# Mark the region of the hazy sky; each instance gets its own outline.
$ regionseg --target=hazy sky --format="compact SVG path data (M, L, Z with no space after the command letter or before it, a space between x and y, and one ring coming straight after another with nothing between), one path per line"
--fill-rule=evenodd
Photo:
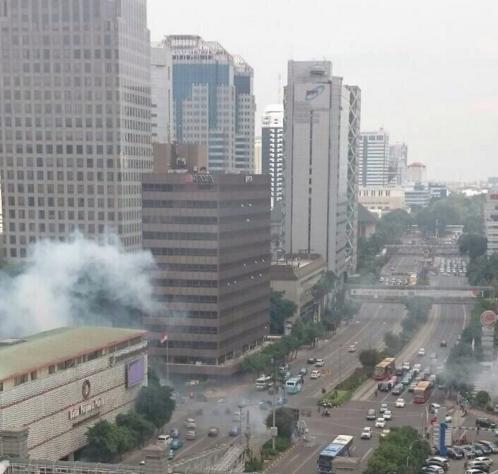
M196 0L148 0L149 22L152 40L158 40L167 34L198 34L209 40L218 40L230 53L242 55L255 71L255 89L258 119L267 104L281 100L281 86L285 85L287 60L328 59L333 62L333 74L343 76L346 83L360 86L362 90L362 130L383 127L390 132L391 142L404 141L408 144L409 161L422 161L427 164L430 179L476 179L498 174L498 0Z

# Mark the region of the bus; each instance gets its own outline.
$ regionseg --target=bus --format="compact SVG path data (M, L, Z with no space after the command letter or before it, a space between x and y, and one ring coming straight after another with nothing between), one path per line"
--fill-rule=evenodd
M271 376L261 375L256 381L256 389L259 390L265 390L268 388L272 385L272 378Z
M416 386L414 390L414 402L417 403L425 403L429 398L431 394L432 390L431 382L429 381L420 381Z
M329 474L335 472L333 465L333 460L337 457L350 457L352 454L353 436L345 435L339 435L328 445L320 452L317 463L317 472L320 474Z
M395 358L386 358L375 366L374 375L375 380L383 380L390 377L395 371Z
M302 388L302 382L301 377L291 377L286 381L285 388L287 393L290 394L296 394L300 392Z

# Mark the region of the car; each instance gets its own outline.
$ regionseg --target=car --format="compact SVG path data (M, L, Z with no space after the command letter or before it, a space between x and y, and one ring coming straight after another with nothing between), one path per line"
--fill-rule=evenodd
M465 469L465 474L485 474L485 471L475 468Z
M195 440L196 438L196 431L194 430L188 430L185 435L185 439L188 440Z
M483 462L479 462L475 460L474 460L467 462L467 468L470 469L477 469L483 472L489 472L490 468L490 466Z
M310 378L313 379L317 379L321 376L320 371L316 370L312 370L311 375L310 373Z
M307 359L307 364L313 365L314 363L315 365L316 359L315 357L311 357Z
M490 458L486 456L483 456L475 458L473 462L482 462L490 466L493 464L493 460Z
M440 347L443 348L447 347L447 341L445 340L441 340L440 343Z
M379 418L377 418L375 422L375 427L378 428L384 428L386 423L386 422L385 418L381 417Z
M239 411L237 411L232 414L232 421L236 423L240 423L241 419L241 412Z
M478 456L478 455L471 445L463 445L459 448L464 452L465 458L469 459L473 459Z
M410 362L406 361L404 362L403 362L402 366L403 370L408 371L410 370L411 366Z
M234 437L239 436L240 432L240 429L238 425L235 425L231 427L229 431L229 436Z
M418 355L421 356L425 356L425 350L424 348L420 348L418 352Z
M420 371L421 371L422 367L420 363L416 363L415 365L414 363L413 370L416 376Z
M398 408L404 408L405 406L405 400L402 398L398 398L395 403L395 406Z
M376 413L375 409L369 409L367 413L366 418L367 420L371 421L376 419Z
M394 386L391 393L394 395L399 395L403 392L404 388L403 384L398 384Z
M392 412L390 410L386 410L383 414L383 418L387 421L391 420L392 418Z
M178 438L180 437L180 433L178 429L176 428L172 428L170 431L170 435L172 439Z
M213 426L208 429L208 437L217 437L219 433L219 429L216 427Z
M487 455L493 454L493 450L492 447L487 444L480 441L478 441L472 444L475 446L479 446L483 452Z
M306 367L304 367L299 370L299 375L307 375L308 371Z
M146 464L145 460L141 460L139 464L142 466L144 466Z
M477 457L482 456L484 456L489 448L484 448L483 446L476 443L474 443L471 445L473 449L477 454Z
M167 446L171 443L172 439L172 436L168 434L160 434L157 439Z
M380 432L380 437L384 438L385 437L389 434L391 430L387 428L388 429L383 429L381 433Z
M444 474L445 471L444 470L442 467L432 464L428 465L423 466L420 472L429 474Z
M196 428L196 423L194 418L187 418L184 422L185 429L186 428L191 430L195 430Z
M360 437L362 439L371 439L372 435L371 427L364 427Z
M258 405L260 409L265 411L269 409L271 406L271 401L269 401L263 400L259 402Z
M382 414L387 410L388 410L388 406L387 403L382 403L379 410L379 413Z
M448 470L448 458L441 456L431 456L425 460L425 465L434 465L443 468L445 471Z
M168 460L173 460L175 456L175 451L174 449L170 449L168 455Z
M440 404L436 403L431 403L429 407L430 412L434 414L438 412L438 411L441 406Z
M348 349L348 352L352 353L356 352L357 348L357 345L355 344L351 344Z
M447 450L447 454L449 458L457 460L462 459L464 456L464 452L458 447L452 446L454 447L448 447Z
M498 453L498 446L494 443L490 441L484 440L478 440L480 441L476 441L480 444L484 444L490 447L492 451L494 454Z
M170 447L172 450L176 450L180 449L183 445L183 444L182 440L178 438L174 438L171 443L170 446Z
M325 363L326 362L322 359L316 359L316 361L314 365L316 366L314 367L324 367Z
M488 418L477 418L475 422L476 427L496 429L497 425L495 422Z

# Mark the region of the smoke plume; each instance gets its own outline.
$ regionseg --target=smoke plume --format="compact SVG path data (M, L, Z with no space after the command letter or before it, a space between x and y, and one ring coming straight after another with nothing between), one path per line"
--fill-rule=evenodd
M141 314L155 311L149 274L154 265L153 257L148 252L125 253L116 237L108 237L102 242L95 242L76 235L67 242L41 241L33 245L28 262L20 267L8 268L0 273L0 336L23 336L62 326L87 325L141 326Z

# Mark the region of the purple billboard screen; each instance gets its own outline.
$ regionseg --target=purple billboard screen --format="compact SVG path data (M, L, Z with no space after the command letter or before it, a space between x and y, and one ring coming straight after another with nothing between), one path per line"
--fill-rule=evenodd
M126 383L127 387L132 387L140 383L144 380L145 373L145 369L144 358L142 357L132 361L127 364L126 369Z

